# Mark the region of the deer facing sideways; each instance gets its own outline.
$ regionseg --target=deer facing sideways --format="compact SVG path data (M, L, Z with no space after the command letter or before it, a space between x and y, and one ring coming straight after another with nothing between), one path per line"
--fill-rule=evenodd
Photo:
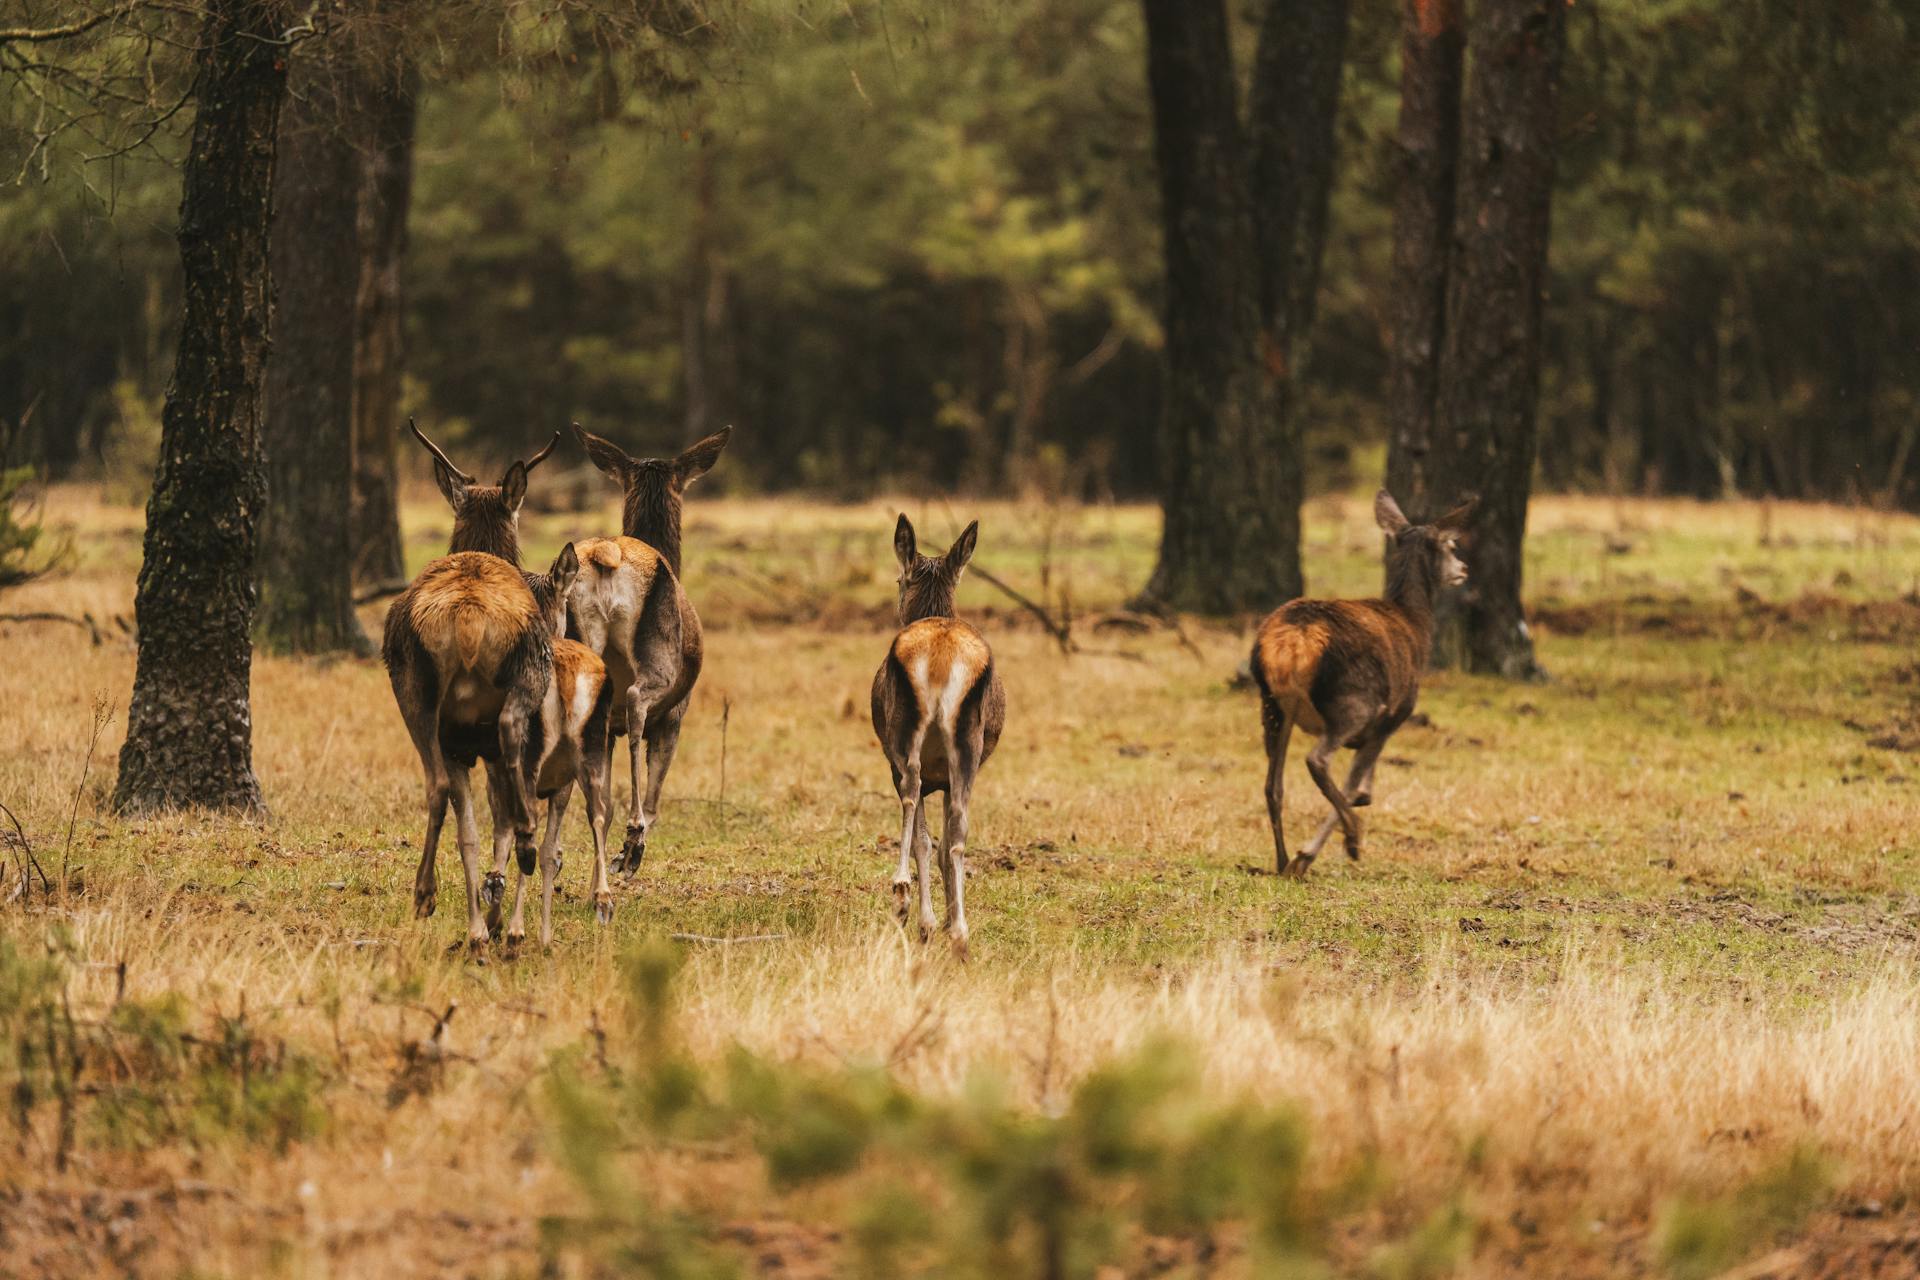
M1388 539L1385 599L1290 602L1266 617L1257 630L1250 666L1259 691L1268 767L1266 795L1278 874L1304 877L1337 822L1348 858L1359 858L1361 829L1356 809L1370 804L1374 770L1385 743L1414 711L1421 675L1429 660L1433 630L1433 607L1441 589L1463 586L1468 572L1457 553L1462 532L1478 501L1472 498L1428 525L1412 525L1386 490L1378 491L1374 505L1375 520ZM1306 756L1307 771L1334 810L1290 863L1282 830L1283 772L1290 734L1296 725L1319 737ZM1343 746L1355 750L1345 792L1335 785L1329 765L1334 752Z
M691 694L703 665L704 643L699 617L681 585L681 516L684 491L713 466L730 439L731 427L706 437L672 459L638 459L575 423L572 429L595 466L621 484L624 495L621 537L584 539L576 545L583 569L569 600L571 632L604 660L613 694L612 733L628 735L632 797L625 839L612 868L630 876L640 868L649 832L657 820L664 780L673 759ZM643 790L640 763L645 752L647 779ZM606 868L596 867L596 895Z
M872 722L891 769L903 816L899 859L893 880L896 917L904 924L908 917L909 855L917 869L921 939L929 939L935 926L930 885L930 843L924 800L933 793L946 792L940 863L946 905L945 926L957 954L966 957L969 931L964 908L965 852L970 797L979 770L995 749L1005 722L1006 697L987 642L974 627L954 617L956 586L976 546L978 522L970 523L946 554L935 558L919 555L913 526L903 513L896 526L895 549L899 565L899 630L872 687Z

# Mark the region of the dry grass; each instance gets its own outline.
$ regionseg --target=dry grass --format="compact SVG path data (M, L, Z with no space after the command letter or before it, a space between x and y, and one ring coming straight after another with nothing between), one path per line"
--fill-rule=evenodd
M1164 1032L1199 1045L1209 1091L1298 1104L1323 1169L1376 1159L1390 1191L1342 1226L1342 1270L1456 1201L1475 1223L1465 1274L1657 1271L1654 1222L1677 1197L1721 1195L1804 1146L1830 1161L1834 1206L1880 1205L1898 1221L1920 1185L1920 990L1911 965L1920 916L1907 756L1867 742L1901 732L1913 714L1911 584L1920 524L1841 510L1554 499L1540 503L1530 563L1552 685L1523 688L1449 676L1424 695L1431 721L1392 744L1361 864L1324 864L1305 887L1245 873L1267 860L1254 710L1227 681L1246 644L1236 628L1087 636L1096 653L1068 657L976 582L961 607L988 617L1012 701L1008 733L975 798L974 963L963 968L908 944L884 924L891 802L864 708L891 583L887 508L725 500L698 504L689 522L690 588L708 621L710 655L647 869L604 934L584 898L584 833L572 831L554 953L477 967L443 954L458 925L409 919L419 776L377 666L257 660L256 758L275 817L263 826L186 816L124 824L102 812L123 716L109 729L82 799L67 894L49 908L0 908L0 934L33 951L63 932L77 961L69 994L82 1017L110 1008L123 959L127 1000L179 994L200 1019L237 1013L328 1066L326 1131L280 1155L238 1142L173 1143L140 1153L82 1141L67 1172L54 1171L43 1120L0 1178L0 1249L20 1274L75 1274L114 1262L137 1274L519 1274L538 1267L536 1220L577 1201L548 1151L541 1082L551 1056L624 1035L619 956L634 938L668 932L788 935L773 942L696 949L682 980L682 1026L703 1059L737 1044L810 1063L882 1061L915 1089L947 1093L990 1071L1033 1108L1054 1109L1089 1070ZM0 626L0 790L56 876L94 696L126 697L133 652L64 627ZM1032 591L1044 564L1082 612L1114 607L1151 559L1152 513L984 505L981 562ZM9 596L7 609L130 612L139 520L72 489L48 503L75 546L72 572ZM1309 573L1326 591L1366 591L1377 575L1363 503L1328 499L1309 511ZM747 1219L798 1212L750 1204L754 1184L690 1157L674 1184ZM1826 1216L1778 1263L1790 1275L1887 1226ZM445 536L444 511L420 503L408 512L416 564ZM530 562L607 515L535 521ZM1322 810L1296 763L1288 816L1297 840ZM420 1075L417 1047L451 1003L443 1065ZM720 708L732 707L721 797ZM946 514L911 507L932 540Z

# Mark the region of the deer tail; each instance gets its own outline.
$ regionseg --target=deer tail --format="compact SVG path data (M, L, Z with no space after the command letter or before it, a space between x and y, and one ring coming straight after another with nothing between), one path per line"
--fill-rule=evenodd
M488 630L488 617L484 610L472 607L457 609L453 627L456 653L463 668L472 671L479 666L480 658L486 643Z

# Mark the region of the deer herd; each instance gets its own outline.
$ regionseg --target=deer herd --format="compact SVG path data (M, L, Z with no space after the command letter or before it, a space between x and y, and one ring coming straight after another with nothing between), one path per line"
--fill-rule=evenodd
M416 917L433 915L437 901L436 853L450 804L464 877L468 943L478 951L501 929L510 846L516 875L504 941L510 953L523 942L526 881L540 872L540 943L550 945L561 826L576 782L583 793L593 842L592 898L600 925L614 917L613 873L638 873L704 654L701 622L681 582L681 519L684 491L715 464L731 437L725 428L670 459L639 459L575 424L572 432L594 465L623 489L621 533L567 543L545 573L526 572L519 561L518 522L530 478L561 437L487 485L462 470L409 419L408 428L433 459L435 478L455 517L448 554L429 563L389 608L381 650L397 703L423 767L427 819L413 895ZM1412 714L1431 643L1437 594L1466 580L1459 549L1472 500L1427 525L1413 525L1383 490L1374 517L1388 539L1386 596L1377 600L1295 600L1259 624L1251 657L1269 760L1266 795L1278 874L1303 877L1336 824L1350 859L1361 850L1357 809L1370 804L1373 769L1387 738ZM899 627L873 680L872 724L890 768L900 808L899 858L892 881L894 915L904 926L916 907L923 941L942 928L960 957L968 953L964 860L972 788L1004 729L1007 696L986 637L954 614L957 588L977 543L977 521L940 555L925 556L905 515L895 525ZM1316 735L1306 768L1333 811L1293 859L1282 835L1283 766L1294 727ZM612 739L629 739L630 799L623 843L609 858ZM483 762L494 832L492 865L482 874L470 771ZM933 911L928 798L946 793L938 856L946 912L938 922ZM1332 780L1330 757L1343 746L1355 750L1345 789ZM536 811L545 803L545 831L535 844Z

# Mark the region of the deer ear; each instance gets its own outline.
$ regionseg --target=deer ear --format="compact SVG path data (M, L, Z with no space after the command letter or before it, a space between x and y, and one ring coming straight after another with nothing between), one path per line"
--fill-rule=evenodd
M622 482L630 462L625 452L611 442L587 431L576 421L571 424L572 431L593 464L604 473Z
M894 539L894 547L898 561L903 569L911 567L917 558L917 542L914 529L905 513L901 513L897 521Z
M553 562L549 575L557 598L564 599L577 579L580 569L580 564L574 544L569 541Z
M1479 495L1470 495L1458 505L1433 522L1437 527L1453 531L1464 530L1477 510L1480 503Z
M433 462L434 477L438 487L455 513L459 513L466 501L466 485L462 478L456 475L450 467L436 457Z
M1381 530L1391 536L1397 536L1408 528L1410 523L1395 500L1387 490L1382 489L1377 492L1374 502L1374 513L1376 521Z
M977 520L969 523L947 553L945 559L950 570L956 574L968 564L974 552L977 542L978 524Z
M680 484L685 486L700 478L714 465L730 440L732 426L726 426L719 431L699 441L677 456L673 465Z
M527 492L527 470L525 464L516 460L508 468L501 482L502 495L509 512L517 512L523 503Z

